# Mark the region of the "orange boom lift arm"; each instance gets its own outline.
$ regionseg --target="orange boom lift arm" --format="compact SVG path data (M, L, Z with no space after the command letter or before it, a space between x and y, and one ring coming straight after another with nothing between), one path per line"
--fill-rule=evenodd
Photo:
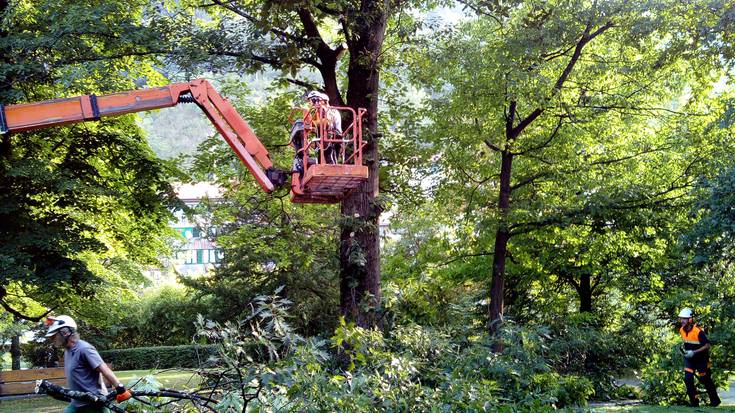
M289 172L274 168L268 152L247 123L237 112L231 104L225 99L203 78L186 83L177 83L163 87L96 96L90 95L32 103L4 106L0 105L0 132L4 134L27 131L65 124L99 120L100 118L175 106L180 103L197 103L229 145L253 175L260 186L268 193L285 184Z

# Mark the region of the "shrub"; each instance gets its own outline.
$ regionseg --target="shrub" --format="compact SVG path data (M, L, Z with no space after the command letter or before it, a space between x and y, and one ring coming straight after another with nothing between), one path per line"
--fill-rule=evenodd
M417 324L394 324L390 332L362 328L352 323L341 322L331 339L303 338L293 332L287 321L290 302L276 295L259 296L251 306L251 314L244 320L222 324L198 317L198 339L217 345L216 367L201 372L205 384L216 393L217 411L319 411L342 412L405 411L447 412L464 411L513 413L552 412L563 406L583 406L594 392L592 382L584 377L554 371L545 356L549 338L542 330L516 326L511 321L503 325L503 353L493 353L490 348L493 343L484 330L467 326L459 336L448 326L425 327Z
M193 323L198 313L206 313L209 308L194 297L192 290L183 287L166 285L158 288L145 290L143 296L128 300L121 300L116 306L120 316L112 317L105 323L85 323L83 319L77 321L85 326L80 327L83 339L91 343L100 350L105 349L189 345L196 330Z
M615 377L632 368L638 368L641 361L641 355L660 352L661 346L657 342L659 336L652 334L645 334L640 327L632 323L607 325L598 315L584 313L561 318L550 326L550 335L553 339L549 341L546 356L554 370L560 373L590 378L595 388L595 398L599 400L615 399L618 386L615 383ZM640 334L630 334L631 331L640 331Z
M63 358L62 351L57 349L47 342L38 342L32 341L21 345L21 351L23 359L33 367L57 367L60 359Z
M644 403L649 404L666 406L673 405L683 405L687 403L687 396L682 374L680 369L662 368L660 361L655 361L651 365L644 368L642 372L642 383L641 387L643 394L643 399Z
M608 394L612 400L623 400L627 399L629 400L638 399L642 399L642 394L640 389L630 385L624 384L622 385L614 386L608 393Z
M183 345L180 346L143 347L124 349L100 351L100 354L105 362L113 365L116 370L164 369L177 367L184 368L200 367L207 364L208 360L216 354L216 347L209 345Z
M563 376L557 373L536 374L533 379L534 387L537 387L538 391L549 394L556 399L555 407L585 406L588 400L594 393L594 385L588 378L571 375Z
M683 381L683 359L679 350L680 343L676 343L676 345L672 345L668 354L655 354L648 365L642 370L642 381L643 401L648 404L666 405L684 405L688 403L685 385ZM713 378L718 388L723 388L727 381L727 374L714 370ZM702 402L708 402L708 397L701 384L695 379L700 392L700 398ZM714 361L716 365L717 358L715 353Z

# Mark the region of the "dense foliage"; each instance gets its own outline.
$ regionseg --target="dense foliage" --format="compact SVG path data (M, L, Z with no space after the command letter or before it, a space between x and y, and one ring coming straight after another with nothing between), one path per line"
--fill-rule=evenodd
M110 299L130 294L130 287L141 283L142 265L155 263L159 254L166 249L167 223L177 202L169 181L176 167L158 160L146 143L142 131L130 116L70 127L61 127L20 134L3 134L0 143L0 234L3 240L0 250L0 305L16 317L37 320L49 308L83 314L89 318L104 320L93 308ZM153 82L162 80L147 61L131 59L148 33L142 14L144 2L13 2L0 4L2 20L0 34L0 98L4 104L9 104L133 88L137 77L149 78Z
M411 323L396 325L389 331L368 330L342 321L330 339L306 338L294 333L287 321L290 302L275 295L257 297L247 318L222 324L202 319L198 320L199 337L217 345L216 368L201 371L206 385L215 385L221 391L216 407L218 411L240 411L245 408L258 410L321 411L496 411L521 412L554 411L557 407L585 405L587 400L595 391L592 381L580 376L556 372L547 358L549 337L539 331L507 325L502 332L507 345L505 354L493 354L481 325L461 324L436 328ZM466 321L471 320L472 310L458 306L455 313Z
M156 370L172 368L186 368L206 366L210 357L215 354L215 350L211 346L189 345L181 345L179 346L164 346L131 348L116 350L108 350L100 351L100 356L117 370Z
M147 346L213 345L217 367L200 365L205 384L217 387L220 411L547 411L611 398L638 397L662 405L686 403L675 317L681 307L692 307L712 342L715 380L722 385L735 367L735 195L735 97L732 78L735 5L721 0L631 2L627 0L406 2L387 1L233 2L82 2L30 0L2 3L0 93L6 103L126 89L206 74L249 122L279 167L289 169L293 154L288 142L290 107L301 105L304 89L323 88L334 102L369 107L367 160L373 181L341 207L291 205L286 189L263 195L227 145L203 125L193 126L180 147L199 147L186 161L190 181L214 181L224 190L222 200L204 200L194 211L203 230L225 254L218 268L204 276L178 279L182 285L132 294L144 264L153 264L166 245L166 223L176 203L169 184L176 163L157 160L133 117L1 137L0 153L0 289L0 338L15 337L52 306L80 317L82 336L105 350L116 367L162 367L196 359L187 352ZM180 125L192 112L186 110L176 115L153 114L143 118L160 152L171 155ZM642 378L640 390L620 386L617 378Z

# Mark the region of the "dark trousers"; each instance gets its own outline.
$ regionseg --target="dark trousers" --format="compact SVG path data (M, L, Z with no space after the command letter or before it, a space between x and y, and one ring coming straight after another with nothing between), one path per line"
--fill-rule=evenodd
M696 372L700 382L704 385L710 399L710 403L713 405L719 405L720 401L715 384L712 379L709 359L708 357L699 360L685 359L685 368L684 381L686 385L688 397L689 397L690 405L695 406L699 405L698 395L694 381L694 376Z
M337 143L330 143L325 149L325 159L326 163L331 164L337 164L339 161L339 156L340 148L341 144Z

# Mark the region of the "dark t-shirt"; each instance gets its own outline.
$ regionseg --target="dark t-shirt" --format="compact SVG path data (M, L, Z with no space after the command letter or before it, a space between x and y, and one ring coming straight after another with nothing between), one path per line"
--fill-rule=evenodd
M100 383L100 374L96 369L104 362L94 346L83 340L79 340L74 347L65 350L64 355L64 366L68 387L72 390L101 394ZM79 407L89 404L89 403L72 399L72 405Z

